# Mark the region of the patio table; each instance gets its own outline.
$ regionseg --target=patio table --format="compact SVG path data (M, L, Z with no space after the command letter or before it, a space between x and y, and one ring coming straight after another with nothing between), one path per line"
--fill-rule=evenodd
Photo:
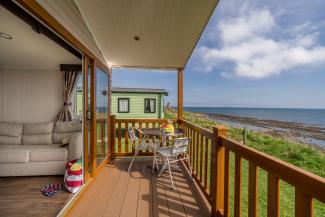
M176 137L184 134L185 133L184 129L179 128L175 128L173 133L166 133L160 128L147 128L149 129L144 129L142 130L145 135L150 135L155 137L160 136L158 137L162 137L162 146L166 146L166 142L167 142L166 138L169 137ZM168 166L167 167L167 162L163 162L163 164L159 170L158 175L158 177L166 170Z

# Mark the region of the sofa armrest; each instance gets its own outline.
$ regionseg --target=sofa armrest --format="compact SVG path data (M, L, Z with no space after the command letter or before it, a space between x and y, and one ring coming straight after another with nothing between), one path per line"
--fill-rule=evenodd
M69 137L68 154L68 160L80 159L83 155L83 138L82 133L74 133Z

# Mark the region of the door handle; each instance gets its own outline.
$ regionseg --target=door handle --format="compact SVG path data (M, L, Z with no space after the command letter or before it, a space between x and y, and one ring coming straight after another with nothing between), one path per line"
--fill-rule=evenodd
M92 120L92 115L90 111L88 111L87 110L86 115L88 121Z

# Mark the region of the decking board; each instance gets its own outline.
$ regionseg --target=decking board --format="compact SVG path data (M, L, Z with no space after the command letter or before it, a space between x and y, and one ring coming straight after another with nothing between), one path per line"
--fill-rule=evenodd
M93 182L91 187L84 193L73 209L69 212L70 216L100 217L104 216L117 217L130 217L134 216L143 217L173 216L177 217L186 216L210 216L205 207L201 207L202 201L202 197L193 191L195 183L190 181L188 177L182 172L173 172L176 186L176 190L173 190L170 183L169 174L165 173L158 179L155 174L151 174L151 169L147 167L151 164L151 160L146 160L140 159L135 161L131 175L127 171L130 161L125 159L117 159L115 165L107 165Z

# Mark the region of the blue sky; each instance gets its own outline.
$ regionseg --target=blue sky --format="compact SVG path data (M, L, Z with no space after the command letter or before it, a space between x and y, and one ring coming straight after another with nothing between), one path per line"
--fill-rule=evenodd
M250 0L222 0L219 4L192 55L186 67L184 74L184 106L247 107L316 108L325 108L325 0L319 0L275 0L271 1L263 0L256 1ZM113 69L113 86L130 87L144 87L165 88L170 92L165 101L175 105L177 101L177 76L176 72L157 71L137 69Z

